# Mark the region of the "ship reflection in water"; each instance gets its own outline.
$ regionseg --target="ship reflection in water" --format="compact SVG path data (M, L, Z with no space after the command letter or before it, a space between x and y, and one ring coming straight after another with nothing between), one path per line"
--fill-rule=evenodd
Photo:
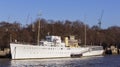
M89 57L75 58L64 58L50 59L36 59L22 60L16 60L4 59L0 59L0 67L120 67L120 66L119 62L120 58L119 59L120 55L112 55L108 56L99 56Z

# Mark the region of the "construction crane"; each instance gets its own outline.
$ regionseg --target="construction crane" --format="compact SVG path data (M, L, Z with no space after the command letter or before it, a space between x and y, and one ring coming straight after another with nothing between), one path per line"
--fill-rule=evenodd
M104 11L105 10L102 10L100 18L98 20L99 29L101 29L101 24L103 23L101 23Z

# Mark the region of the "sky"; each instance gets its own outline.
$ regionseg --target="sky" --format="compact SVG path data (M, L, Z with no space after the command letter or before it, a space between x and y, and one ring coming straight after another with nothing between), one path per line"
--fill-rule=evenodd
M107 28L111 26L120 26L120 0L0 0L0 22L3 21L7 21L12 23L12 22L16 21L21 23L22 24L29 24L33 22L38 18L43 18L47 20L55 20L55 21L59 20L63 21L67 20L74 21L79 20L85 22L85 24L88 24L91 28L94 25L98 25L98 20L101 16L103 10L103 15L101 21L102 22L101 27L103 28ZM39 15L40 14L42 15Z

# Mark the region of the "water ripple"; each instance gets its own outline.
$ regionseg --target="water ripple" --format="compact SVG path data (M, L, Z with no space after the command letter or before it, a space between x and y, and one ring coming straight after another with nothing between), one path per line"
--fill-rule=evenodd
M120 58L119 59L120 55L112 55L114 56L110 55L112 56L106 56L102 57L104 56L100 57L102 56L89 57L75 58L64 58L50 59L41 59L27 60L16 60L4 59L0 59L0 67L120 67L120 66L119 62Z

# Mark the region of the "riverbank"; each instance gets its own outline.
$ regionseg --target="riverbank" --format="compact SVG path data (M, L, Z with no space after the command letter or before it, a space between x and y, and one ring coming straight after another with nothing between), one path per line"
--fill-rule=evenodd
M0 48L0 58L10 58L10 49L8 48L4 48L2 51Z
M108 55L115 55L120 54L120 49L119 49L114 46L109 46L111 47L107 47L104 51L104 54L106 55L110 54Z

